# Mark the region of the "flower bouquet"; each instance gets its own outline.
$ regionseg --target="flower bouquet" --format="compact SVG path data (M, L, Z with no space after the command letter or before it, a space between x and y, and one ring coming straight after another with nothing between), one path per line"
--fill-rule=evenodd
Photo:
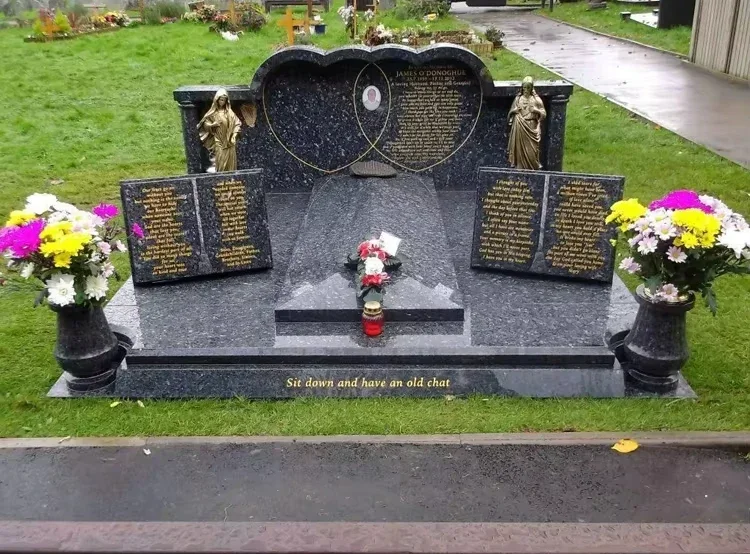
M23 210L13 211L4 227L0 229L0 253L7 258L8 269L23 279L36 278L44 285L34 305L45 301L54 306L100 306L105 299L111 277L117 277L115 269L110 260L112 251L126 251L125 245L116 237L120 229L113 223L113 218L118 215L118 208L112 205L101 204L88 211L81 210L70 204L58 201L53 194L31 194Z
M4 227L0 229L0 253L7 257L9 270L21 279L36 278L42 286L34 306L46 301L57 316L57 340L54 351L55 358L64 371L67 384L71 390L93 390L109 386L115 379L117 359L120 351L119 340L110 328L102 307L108 291L110 277L118 277L110 260L112 251L125 251L125 245L116 238L119 231L113 220L119 213L114 205L100 204L89 211L81 210L71 204L59 202L53 194L31 194L23 210L13 211ZM134 226L133 235L143 237L142 229Z
M718 199L687 190L673 191L646 207L633 198L614 203L606 222L618 225L619 233L628 241L629 254L620 264L619 268L644 280L646 295L655 301L674 303L687 301L692 293L700 293L714 315L717 309L717 301L712 285L716 278L726 273L745 274L750 273L750 227L742 216L734 212Z
M390 279L389 271L397 270L402 264L401 260L397 257L388 253L384 248L382 240L374 239L363 241L358 247L356 253L348 255L345 265L351 269L357 269L357 296L365 302L374 301L382 303L386 284Z

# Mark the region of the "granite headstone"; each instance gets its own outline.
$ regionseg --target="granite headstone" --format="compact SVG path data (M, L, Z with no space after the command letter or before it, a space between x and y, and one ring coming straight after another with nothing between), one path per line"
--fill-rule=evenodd
M398 170L432 176L436 190L463 188L480 166L501 166L507 162L509 127L506 120L513 100L520 89L520 82L495 82L481 59L464 47L441 44L417 50L395 44L376 47L350 46L326 52L311 47L291 47L275 53L258 68L249 86L226 86L233 108L238 114L253 113L258 117L244 119L238 142L238 167L264 167L269 192L310 191L318 178L345 171L357 162L373 161L387 163ZM544 168L561 169L566 105L573 88L566 82L538 82L536 86L548 113L543 130L541 157ZM180 103L189 173L201 173L209 166L208 152L200 144L197 127L218 86L190 86L175 90L174 97Z
M552 172L479 168L474 236L472 250L472 267L542 274L610 282L614 271L615 250L610 241L615 237L614 230L604 223L611 205L623 196L624 177Z
M141 227L145 236L140 238L131 232L128 236L129 248L134 282L139 284L272 267L271 247L263 188L260 169L232 172L182 176L154 179L121 181L121 193L127 227L130 231L135 223Z

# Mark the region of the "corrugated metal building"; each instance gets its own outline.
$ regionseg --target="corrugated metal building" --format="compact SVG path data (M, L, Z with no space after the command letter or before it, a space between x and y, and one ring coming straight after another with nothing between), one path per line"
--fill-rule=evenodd
M696 7L691 45L690 58L694 63L714 71L725 73L738 78L750 80L750 0L698 0Z

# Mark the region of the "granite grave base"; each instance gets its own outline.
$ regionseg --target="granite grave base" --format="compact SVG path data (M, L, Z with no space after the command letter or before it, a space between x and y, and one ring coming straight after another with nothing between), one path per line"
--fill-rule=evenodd
M399 396L421 397L450 395L489 394L546 397L617 397L642 395L628 385L614 353L607 345L632 324L638 306L618 277L612 283L567 281L556 278L471 269L470 264L476 198L474 190L437 191L437 208L442 219L447 247L464 311L463 321L387 321L381 337L366 338L356 322L276 322L275 310L284 293L291 261L311 200L311 193L269 193L266 198L275 267L264 271L141 287L126 282L105 309L110 322L133 344L110 389L72 394L61 377L48 394L53 397L104 396L131 398L243 397L256 398ZM664 397L693 397L694 393L682 379L680 388Z

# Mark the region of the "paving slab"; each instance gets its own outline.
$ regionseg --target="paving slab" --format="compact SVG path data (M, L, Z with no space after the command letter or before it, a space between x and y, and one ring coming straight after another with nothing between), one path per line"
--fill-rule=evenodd
M158 444L118 447L0 448L0 520L77 521L334 522L463 522L656 523L748 523L750 514L750 466L743 452L692 448L645 446L628 455L618 454L605 445L577 446L439 444L261 443L235 444Z
M609 38L528 12L498 12L465 7L461 4L454 4L454 13L481 31L492 25L505 33L504 43L508 49L584 88L598 94L651 121L726 158L746 167L750 166L750 85L713 74L675 56L613 38Z

